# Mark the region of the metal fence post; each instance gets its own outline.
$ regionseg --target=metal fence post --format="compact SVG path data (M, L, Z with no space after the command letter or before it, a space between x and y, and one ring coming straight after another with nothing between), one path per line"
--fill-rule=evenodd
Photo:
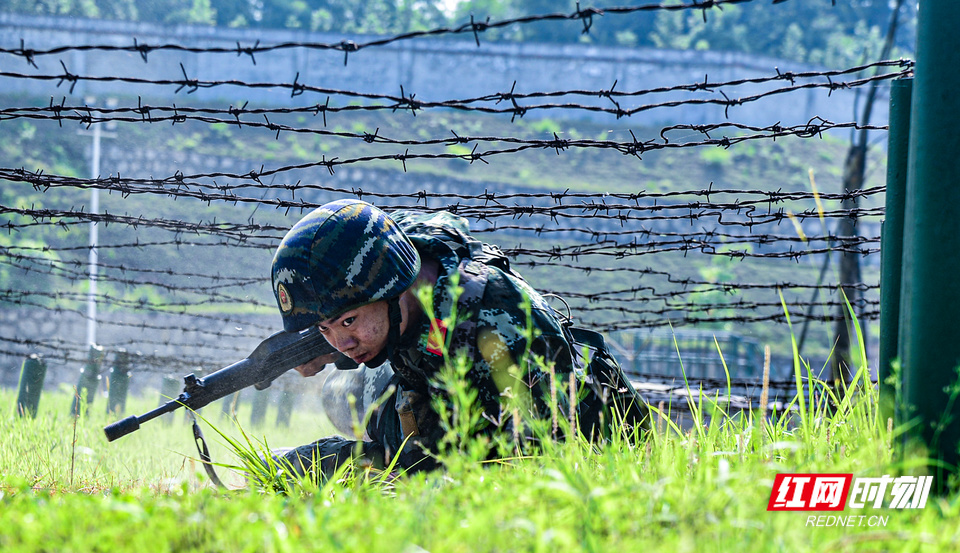
M954 0L920 0L919 5L917 48L909 144L907 198L905 210L899 351L903 368L903 390L907 417L919 423L910 427L907 437L922 440L929 448L938 493L946 491L947 478L957 465L960 440L960 400L956 397L958 376L955 370L960 362L960 326L955 322L960 309L960 286L957 279L960 269L960 136L956 130L960 124L960 74L954 69L960 66L960 4Z
M103 347L92 344L89 346L87 362L81 369L74 399L72 403L71 414L75 416L79 415L81 411L81 398L86 397L85 401L88 405L92 403L99 387L100 378L100 372L104 355Z
M21 370L16 411L20 417L29 416L34 419L37 413L39 402L47 368L41 356L37 354L32 354L24 360Z
M159 404L161 405L179 396L181 385L179 379L173 376L164 376L162 380L160 393ZM170 425L174 419L172 411L161 416L164 422L164 425Z
M130 366L131 354L122 348L118 348L114 356L114 362L109 374L108 381L108 404L107 409L108 413L122 414L124 412L129 386L129 381L131 373Z
M270 396L269 389L259 390L252 390L253 397L252 400L252 405L250 421L251 426L258 427L262 425L265 418Z
M277 427L289 427L297 396L292 392L284 390L279 394L276 424Z
M898 356L902 261L903 255L904 207L906 197L910 122L910 113L913 79L898 79L892 82L890 96L885 212L885 218L882 224L881 251L880 306L880 332L878 382L883 409L884 418L892 416L893 396L890 385L886 382L891 373L891 364Z

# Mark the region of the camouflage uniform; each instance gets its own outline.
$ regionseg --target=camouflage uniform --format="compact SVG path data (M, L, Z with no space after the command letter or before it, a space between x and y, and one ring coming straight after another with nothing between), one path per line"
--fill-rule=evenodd
M464 355L471 363L465 375L477 398L484 419L476 433L505 432L507 436L515 435L512 413L502 413L503 395L524 396L527 415L544 420L554 416L565 418L569 410L568 382L570 373L576 370L571 336L542 297L512 270L500 251L469 236L465 219L443 212L431 214L399 211L391 215L422 256L436 260L441 268L432 295L433 313L426 313L405 332L390 358L394 374L387 384L394 387L393 393L374 414L365 432L370 439L361 443L333 436L288 452L286 458L299 469L310 469L314 459L321 459L319 473L328 474L357 451L378 466L399 454L398 465L412 471L436 467L435 452L444 432L432 400L450 401L446 391L436 382L445 361L440 344L447 344L450 357ZM583 383L576 407L581 431L588 435L600 435L605 402L614 396L633 405L625 410L632 415L628 422L644 425L645 408L613 360L600 352L591 366L605 368L599 378L578 374L577 383ZM459 316L450 329L444 322L454 312ZM543 369L552 365L554 376ZM551 378L557 386L551 390Z

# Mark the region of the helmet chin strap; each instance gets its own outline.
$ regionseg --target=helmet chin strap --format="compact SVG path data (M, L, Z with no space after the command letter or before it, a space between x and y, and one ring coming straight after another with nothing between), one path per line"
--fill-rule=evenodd
M378 367L391 357L395 348L400 341L400 329L402 318L398 296L387 301L388 305L388 325L389 323L387 342L385 346L376 357L363 363L369 367L374 368Z

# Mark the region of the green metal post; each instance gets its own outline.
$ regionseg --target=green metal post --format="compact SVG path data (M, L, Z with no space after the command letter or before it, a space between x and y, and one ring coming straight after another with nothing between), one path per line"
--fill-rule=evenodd
M276 423L276 427L289 427L297 396L292 392L288 391L284 391L279 394L278 403L278 407Z
M743 374L743 362L740 353L740 347L741 341L739 335L735 335L730 337L729 341L725 343L721 343L721 349L723 356L727 361L728 368L732 365L736 375ZM720 368L722 373L722 365Z
M902 287L899 351L903 368L903 389L907 418L920 423L910 427L908 438L919 439L930 448L930 457L938 463L933 470L938 491L946 491L947 478L957 465L960 440L960 400L952 394L959 377L955 371L960 361L960 326L956 322L960 307L960 196L960 76L956 69L960 64L960 3L955 0L919 0L917 59L912 99L908 162L907 200L905 209ZM941 468L939 463L946 463L949 467Z
M159 404L162 405L173 399L175 399L179 396L181 388L180 380L173 376L164 376L162 380L160 393ZM174 419L173 413L167 413L161 416L164 422L164 425L170 425Z
M107 409L109 413L123 414L129 389L129 381L131 373L130 366L131 354L122 348L118 348L114 356L114 362L109 374L108 405Z
M880 333L878 381L884 417L893 416L893 392L887 381L891 373L891 364L898 356L899 329L904 221L904 207L906 199L911 100L913 79L900 79L891 83L889 113L888 152L886 182L885 219L882 224L881 252Z
M16 411L20 417L29 416L34 419L37 413L39 402L47 368L46 364L38 354L33 354L24 360L21 370Z
M101 378L100 372L104 356L104 352L103 347L91 344L89 347L87 361L81 370L71 410L72 416L78 416L81 411L81 398L86 398L85 401L88 405L92 403L98 390Z
M270 398L269 389L263 390L253 390L252 407L250 421L251 426L256 427L260 427L265 419L269 401Z
M642 340L639 332L635 331L633 335L634 339L633 350L634 352L633 369L636 374L641 374L643 369L641 358Z

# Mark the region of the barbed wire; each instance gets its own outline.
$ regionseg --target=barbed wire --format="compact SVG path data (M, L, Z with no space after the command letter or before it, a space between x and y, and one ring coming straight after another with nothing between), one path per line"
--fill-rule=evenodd
M620 306L601 309L623 316L633 317L631 321L603 322L590 322L590 326L602 332L633 330L638 328L653 329L679 325L700 324L753 324L770 322L785 323L787 318L782 305L770 303L763 306L779 309L779 312L752 314L745 312L676 317L680 312L687 310L688 306L666 309L638 309ZM235 339L239 337L259 340L276 329L248 323L244 328L261 329L260 333L241 335L191 326L157 325L142 320L135 323L114 321L107 319L97 321L106 326L119 326L145 331L174 331L220 339L228 338ZM805 320L831 322L835 320L835 316L815 312L825 306L820 303L810 303L796 302L788 305L790 319L798 322ZM86 319L86 315L82 310L67 308L62 306L50 307L25 298L18 298L13 304L19 307L41 308L58 315L69 314ZM132 347L140 349L145 345L154 345L178 348L188 343L179 338L175 341L153 341L148 338L144 340L139 339L107 344L111 347ZM34 346L43 344L46 348L51 340L36 340L5 336L0 336L0 343ZM77 362L85 361L87 345L78 343L68 352L60 352ZM864 320L876 319L879 315L879 309L862 309L858 316ZM716 306L705 306L701 311L707 312L717 309L728 309L736 306L720 305ZM599 309L588 305L577 309L587 312ZM878 302L866 301L865 306L875 307ZM838 303L828 302L826 307L836 307ZM194 361L187 361L187 365L196 365ZM235 352L250 353L237 348ZM15 355L24 355L22 351ZM234 322L227 319L223 322ZM204 346L202 341L198 347Z
M513 266L536 268L553 267L567 269L575 269L587 273L600 272L615 273L624 272L642 275L659 275L667 277L670 282L683 286L696 285L722 285L715 282L676 276L649 268L624 267L620 266L591 266L577 265L560 261L526 260L517 259L513 261ZM177 239L173 240L146 243L146 245L167 246L166 245L200 247L247 247L261 249L272 249L276 248L276 243L254 245L248 242L216 242L208 243ZM771 287L792 288L827 289L834 288L834 285L812 285L805 283L778 281L775 285L740 283L736 285L746 288ZM128 244L99 245L97 249L112 248L141 248L145 243L132 243ZM90 246L62 248L66 251L71 251L79 249L88 250ZM37 248L43 250L58 251L59 248ZM863 285L847 284L857 289L862 289ZM80 265L82 261L70 261L74 265ZM259 279L251 278L251 284ZM128 268L127 271L136 271L137 269ZM208 279L216 276L207 275Z
M183 284L148 280L135 276L141 273L163 275L174 277L219 279L219 275L207 275L187 273L180 274L172 270L140 269L97 263L98 281L126 286L135 290L145 286L165 290L173 294L202 295L204 302L195 303L247 303L258 306L262 305L258 301L237 295L248 287L261 288L264 284L263 278L238 279L230 283L210 285ZM73 282L89 280L89 263L79 259L64 261L18 254L12 256L0 257L0 264L11 266L26 272L66 278ZM784 282L766 284L752 283L728 283L669 278L669 282L699 287L697 292L717 291L730 292L740 289L789 288L829 289L834 285L818 285ZM543 267L547 263L531 261L535 259L546 257L551 260L578 258L582 255L603 253L617 257L627 257L616 249L609 249L604 252L587 252L579 250L577 245L571 252L558 252L554 250L507 248L507 252L513 255L522 255L526 265ZM797 256L799 252L790 250L771 254L746 255L734 250L726 254L732 258L756 257L798 259L803 256L844 252L867 254L874 253L879 250L850 247L830 247L808 250ZM612 295L635 294L641 291L654 292L650 287L634 287L590 293L576 291L544 290L566 297L581 297L593 299ZM672 251L685 253L695 251L702 253L708 251L702 244L686 243L680 247L668 248L661 245L651 245L643 249L642 254L662 253ZM220 292L229 287L240 288L234 295ZM868 285L849 287L858 290L871 290ZM579 266L580 270L591 271L598 268ZM669 295L681 294L685 292L671 291ZM631 252L631 256L642 252ZM879 242L873 239L869 242Z
M435 207L413 206L392 206L396 209L430 212L446 211L480 222L491 223L503 217L511 220L541 216L552 222L586 220L597 222L608 220L622 226L629 222L692 220L714 218L719 225L753 227L768 224L779 224L790 220L880 217L884 213L884 207L844 209L822 209L815 207L791 212L782 207L773 209L776 199L722 203L695 202L651 205L596 202L560 205L481 205L459 204ZM65 228L73 224L84 224L89 222L122 224L136 228L151 227L194 234L207 234L232 237L242 240L250 238L280 238L288 230L287 226L253 222L239 223L213 220L189 222L183 220L112 214L107 212L89 213L82 209L24 208L0 205L0 213L25 217L38 221L55 221L58 226ZM634 235L646 238L658 235L655 231L642 228L634 231ZM0 227L12 230L29 224L10 220ZM722 237L705 229L685 236ZM295 207L307 210L320 206L315 203L297 202ZM848 241L845 237L819 236L819 240ZM584 232L597 235L608 234L604 229L598 231L588 228ZM655 214L664 211L679 211L685 213L660 215ZM192 195L173 190L170 196ZM861 240L856 237L849 237L849 241ZM269 200L260 200L266 204L274 204Z
M741 298L726 303L722 302L706 303L700 298L713 298L716 292L728 296L737 295L747 289L773 291L783 290L781 283L757 284L743 288L734 282L706 285L694 289L661 291L656 286L636 286L630 288L610 291L588 292L569 290L556 290L544 288L542 293L567 299L582 299L587 303L577 304L577 309L600 311L623 303L638 304L658 302L667 307L686 310L687 306L718 308L751 308L745 303L731 303L746 301ZM796 283L786 283L788 288L835 291L840 287L836 284L822 285L792 286ZM842 302L807 301L803 302L796 300L794 304L802 307L825 306L841 306ZM878 293L879 284L860 283L848 288L863 292ZM762 306L771 307L771 302L764 302ZM679 304L679 299L683 299L687 303ZM761 306L759 302L751 307Z
M137 289L143 287L152 287L163 290L176 295L183 294L202 295L202 299L197 299L185 305L217 304L221 303L250 302L256 303L256 300L248 300L219 292L225 286L187 286L156 281L151 281L98 274L96 281L122 285ZM73 282L90 280L89 264L84 265L82 269L73 269L66 267L66 263L50 260L29 260L35 264L29 265L22 262L24 258L11 259L0 259L0 263L17 268L27 273L34 273L65 278ZM50 267L46 269L40 269L36 265L42 262ZM246 286L254 283L263 284L262 280L244 284L236 284L240 286ZM78 260L67 263L80 267L81 262Z
M165 348L176 348L182 351L190 350L199 351L209 348L209 344L203 341L193 342L180 336L174 341L163 341L150 338L149 333L135 339L115 340L101 346L108 351L116 351L121 348L125 350L140 353L143 363L133 369L148 372L158 371L169 373L169 364L176 359L176 367L212 366L210 361L220 359L241 359L250 353L249 346L245 348L234 343L220 343L217 354L198 357L194 354L187 358L172 355L147 354L144 360L144 352L153 348L155 352ZM89 344L73 341L57 336L50 336L41 340L29 338L11 337L0 337L0 343L31 350L44 356L60 356L67 360L82 363L86 361ZM250 342L257 343L264 337L259 335L240 336L221 333L217 339L230 338L237 342ZM221 362L221 366L231 364L232 360L225 363ZM183 330L171 327L171 330ZM157 360L151 363L151 357Z
M582 96L592 98L628 98L676 92L704 92L717 93L719 89L787 81L794 85L799 80L811 79L826 80L819 85L832 89L852 88L873 82L908 76L916 63L909 59L883 60L845 69L812 71L782 72L776 67L774 75L711 82L707 74L701 82L632 90L615 90L618 80L608 89L576 89L552 91L516 92L516 81L510 91L502 91L469 98L434 101L414 101L415 93L397 96L340 89L312 87L310 91L331 96L344 96L348 98L391 102L385 105L368 106L364 109L396 111L404 106L414 111L434 107L452 108L485 103L499 104L505 102L544 98L562 98L568 96ZM325 112L354 111L365 106L330 106L329 102L296 107L247 107L249 102L224 109L205 106L156 106L144 105L140 97L137 108L92 106L87 104L67 106L65 96L59 104L54 104L52 97L48 107L13 107L0 110L2 117L20 116L49 118L50 113L54 119L61 120L67 117L85 123L117 121L136 122L166 121L170 119L154 119L153 112L172 113L183 121L199 115L227 115L234 125L240 117L246 115L304 114L315 115ZM898 68L898 72L872 75L864 80L833 82L834 77L859 74L871 69L878 70L883 68ZM73 77L82 78L66 72L62 75L38 77L44 80L68 81ZM255 83L259 87L297 88L291 83ZM802 89L794 87L764 91L765 96ZM145 80L140 84L185 84L193 81L161 82ZM34 75L12 73L4 75L14 78L38 78ZM127 113L135 114L137 118L123 119L115 117ZM223 81L233 83L244 83L241 81ZM297 131L293 127L283 129ZM340 136L352 136L349 132Z
M687 295L700 295L716 292L731 294L750 289L802 289L823 290L836 289L836 284L812 284L781 281L766 283L717 282L699 279L679 278L650 269L637 269L643 274L664 276L667 283L680 285L683 289L660 292L652 285L647 285L590 292L544 288L542 292L566 298L579 298L594 302L603 300L620 302L628 299L632 302L645 302L657 299L674 299ZM117 277L110 273L98 272L97 281L102 283L127 285L132 287L153 286L176 294L185 293L201 295L201 299L192 299L175 302L159 302L145 298L133 299L113 298L106 294L96 295L97 301L109 305L166 312L173 307L184 313L190 308L201 305L238 303L251 307L272 309L273 303L265 303L249 296L233 296L212 291L210 287L147 281ZM65 266L70 265L79 267L83 264L79 260L66 262L39 258L33 258L34 265L28 265L6 259L0 259L1 263L29 272L50 276L65 277L73 281L89 279L88 266L73 271ZM68 299L87 301L90 295L65 292L27 292L8 289L0 292L0 301L14 301L18 297L46 297L59 300ZM878 290L879 286L866 283L858 283L845 288L865 292ZM266 282L265 278L255 278L235 286L263 288ZM575 267L587 271L594 271L595 267ZM46 264L46 268L38 268L39 264ZM150 268L142 272L154 273ZM177 273L170 272L171 277Z
M545 234L582 235L593 243L602 243L613 237L637 237L646 241L642 244L656 247L688 244L730 246L755 244L761 246L767 246L784 243L811 244L820 242L850 246L879 243L880 236L851 236L803 234L750 234L726 232L705 228L688 232L678 232L649 228L614 230L607 229L599 230L575 226L565 226L549 227L544 224L534 226L506 224L499 224L497 220L490 220L491 225L487 228L472 229L471 233L479 236L510 231L514 233L540 237ZM262 249L273 249L276 244L265 243L257 245L246 242L195 242L181 239L147 242L138 240L130 243L97 244L97 249L143 248L157 246L224 246L245 245ZM140 272L206 278L229 285L242 285L258 280L250 277L233 277L217 274L184 273L181 269L146 269L101 263L99 267L119 270L121 272ZM49 253L89 251L92 246L33 246L12 245L0 247L0 252L13 259L25 258L41 260L46 258L25 256L17 251ZM76 260L69 262L78 267L89 263L85 261Z
M268 170L260 169L242 173L208 173L185 175L180 172L160 179L129 178L118 175L104 178L90 179L58 175L46 175L42 170L30 171L23 168L0 168L0 180L25 183L40 191L61 187L85 189L96 188L126 196L134 194L150 194L197 199L206 202L247 203L289 209L311 209L318 204L296 199L296 192L311 191L353 195L360 199L364 197L397 200L416 200L415 205L388 205L386 209L432 209L425 204L429 199L460 200L442 209L458 209L463 201L480 202L485 209L491 203L507 209L518 206L506 206L503 201L520 199L548 201L560 208L565 200L582 200L578 204L566 204L565 209L577 208L609 210L644 208L643 202L653 201L652 210L680 209L698 207L697 203L688 204L668 203L658 206L656 200L683 196L704 197L709 204L711 196L731 195L737 198L732 207L744 208L766 204L771 206L789 201L818 200L856 200L884 193L885 187L881 186L838 193L817 193L809 191L714 189L712 181L708 187L694 190L660 192L644 190L631 193L582 193L566 191L501 193L486 190L482 193L439 193L422 190L413 193L366 190L356 187L346 188L305 183L281 184L262 183L261 177L316 166L316 164L283 166ZM289 192L292 199L239 196L236 191L247 188ZM200 180L223 178L245 181L237 184ZM618 200L634 204L606 204L607 200ZM755 199L739 200L744 196L761 196ZM320 166L331 162L322 161Z
M488 158L532 150L554 150L559 154L569 148L598 148L611 150L639 158L642 153L655 150L709 146L729 147L746 141L791 136L807 138L820 136L826 131L840 129L869 130L886 130L885 126L859 125L855 123L834 123L816 117L806 124L792 127L772 126L760 129L757 134L736 136L685 143L629 142L578 139L532 140L525 144L512 148L494 149L478 152L476 148L469 154L449 153L409 153L376 155L342 159L335 157L327 160L325 155L318 161L289 165L273 169L252 170L244 174L221 172L203 173L186 176L179 172L164 179L133 179L117 176L98 179L80 179L73 177L44 174L42 170L32 171L6 168L0 169L0 180L28 183L39 190L65 186L81 188L94 187L118 192L124 196L141 193L188 197L205 202L254 203L286 208L305 209L315 206L303 201L246 197L228 193L234 186L216 183L215 178L244 180L261 185L262 178L297 170L324 168L332 175L337 167L362 163L385 161L399 162L405 173L407 160L460 160L472 163L478 161L489 164ZM191 187L216 187L220 193L202 191ZM352 193L360 197L371 194L355 188ZM193 182L193 179L212 179L214 184ZM293 194L298 185L288 185L283 186Z
M631 237L644 239L643 244L652 247L661 247L679 245L688 246L695 243L700 247L717 246L728 248L732 246L756 244L760 246L785 243L808 244L820 242L837 243L844 247L868 244L880 244L880 236L851 236L794 234L740 234L725 232L704 228L698 231L687 233L647 229L639 230L595 230L587 228L568 226L547 227L543 225L531 226L520 225L496 224L490 228L473 231L479 235L504 231L517 231L538 236L557 233L567 234L583 234L597 244L613 237Z
M724 220L724 209L741 214L744 206L715 206L695 211L692 207L682 206L689 212L683 215L634 215L629 211L643 211L631 206L583 205L566 207L580 209L582 213L564 213L559 205L542 208L536 206L494 207L479 209L446 207L448 211L485 220L497 217L531 217L535 215L547 216L551 219L610 220L618 223L660 221L702 221L709 218L721 225L736 225L750 228L763 224L778 223L788 220L880 217L883 213L883 207L823 211L813 208L791 213L781 210L758 214L746 212L747 220L737 221ZM546 257L550 259L575 258L591 255L602 255L619 257L673 251L698 251L705 254L735 258L754 257L784 257L793 259L835 251L843 251L867 255L879 250L866 246L879 243L877 238L852 237L849 241L836 237L822 237L821 241L839 242L833 247L794 249L792 244L785 252L760 252L747 249L731 249L728 243L709 241L709 233L696 233L673 242L645 242L635 236L626 242L604 239L589 243L562 247L556 246L548 250L518 247L506 248L505 252L512 256ZM245 241L254 238L266 239L274 246L286 232L288 227L255 223L247 224L222 222L194 223L171 219L137 217L69 210L12 208L0 205L0 214L13 214L32 218L35 224L45 221L64 227L92 222L122 224L134 227L153 227L178 233L205 234ZM23 228L26 224L9 221L0 227L9 230ZM759 236L758 241L770 244L774 240Z
M72 260L54 259L32 256L20 253L14 253L13 250L37 251L47 253L62 251L72 251L78 249L89 250L92 246L63 248L47 247L32 247L0 246L0 261L28 270L31 268L19 262L41 263L50 265L52 269L60 271L59 276L66 276L72 280L89 278L89 260L76 259ZM95 265L99 270L108 269L117 271L121 274L129 273L174 276L186 278L200 278L215 281L212 285L196 286L189 288L193 291L207 292L233 286L244 286L261 283L262 279L255 277L231 277L218 274L205 274L173 269L160 269L136 267L106 263L98 260ZM161 284L135 280L125 281L117 279L111 279L116 282L162 286ZM96 249L100 250L102 246L97 244Z
M54 299L58 296L56 292L31 291L27 292L19 291L12 293L8 290L0 290L0 299L15 306L22 307L39 308L60 316L67 314L78 316L83 320L92 320L85 310L62 305L52 305L37 300L44 297ZM104 318L95 320L99 324L136 329L143 331L170 331L175 330L187 333L195 333L218 338L236 335L228 335L221 332L193 326L174 326L151 323L144 320L137 322L121 321ZM220 316L200 314L194 312L174 313L175 314L195 319L234 324L238 322L235 318ZM264 337L275 332L276 328L245 321L242 326L256 329L261 332L255 336ZM148 301L141 307L146 310L150 306ZM107 301L112 302L118 301L111 298L101 297ZM128 302L134 306L140 302ZM77 294L74 298L79 299Z
M261 286L264 281L260 278L233 279L233 282L204 285L187 285L145 280L141 277L113 276L116 271L121 275L141 273L182 277L189 279L194 277L211 279L216 282L223 278L219 275L206 275L195 273L179 273L171 269L142 269L104 263L97 263L99 275L97 280L134 287L153 286L176 294L181 293L202 294L207 301L245 301L219 291L229 287ZM661 242L645 243L641 252L639 247L626 247L620 244L600 250L587 250L581 245L569 247L567 252L558 248L546 250L536 249L506 248L507 253L516 256L523 256L527 260L545 257L553 259L575 258L586 255L613 255L620 258L628 254L620 253L625 248L632 254L662 253L671 251L686 252L694 251L717 254L716 245L703 243L693 239L685 239L675 242ZM0 258L0 263L19 268L24 271L63 277L75 282L89 279L89 261L52 259L5 252L5 248L0 248L0 254L7 254ZM832 252L850 252L868 254L876 252L877 248L867 249L855 245L870 243L879 243L879 237L870 239L857 237L849 244L803 250L756 254L747 254L740 250L728 250L721 253L733 258L752 257L770 257L795 258L806 255L826 254ZM108 278L103 272L104 268L113 270ZM700 282L701 285L717 285L717 283ZM733 243L728 242L721 245L728 247ZM40 269L37 265L45 265L47 269ZM672 248L668 244L681 244ZM762 241L769 244L772 240Z
M211 372L228 364L223 363L223 359L243 359L250 351L234 346L222 347L224 358L216 358L208 356L193 356L189 359L174 355L165 355L153 353L143 353L144 346L171 346L165 343L147 340L128 340L112 343L108 346L114 351L118 348L139 352L130 368L131 373L155 373L167 375L189 371L196 372L201 368L206 372ZM78 367L86 364L89 345L54 337L42 340L10 338L0 338L0 344L4 343L22 347L18 349L0 349L0 354L15 357L23 356L25 350L40 354L46 362L56 361L64 365L71 364ZM105 372L111 364L107 361L102 364L101 372ZM203 343L185 346L202 349Z
M698 323L703 324L732 323L785 322L786 318L783 309L788 309L793 320L833 321L833 317L812 312L825 306L836 307L838 302L815 303L789 302L785 304L755 302L752 308L771 307L780 311L764 314L745 315L746 301L740 305L718 304L694 304L658 309L638 309L625 307L609 308L599 308L634 317L643 316L643 328L651 329L670 325ZM258 340L274 329L247 322L243 323L245 329L254 331L239 335L235 333L197 328L191 325L156 325L142 321L134 323L105 320L100 322L106 325L117 325L155 331L174 331L187 334L197 334L214 338L218 340L243 338ZM58 338L35 340L4 336L0 336L0 342L36 347L43 346L75 362L83 362L87 345L78 343L72 344L69 353L61 351L66 342ZM183 338L165 341L158 341L147 338L137 338L108 344L111 349L119 347L141 349L150 345L169 347L193 347L202 348L207 344L203 342L190 343ZM60 306L50 307L29 299L30 293L12 302L19 306L45 309L58 314L70 313L82 319L87 317L83 311ZM637 328L620 321L615 323L596 323L591 326L606 332ZM707 313L717 309L735 308L740 308L741 312L697 317L688 316L690 311ZM193 367L203 362L195 360L187 361L177 357L177 366ZM215 317L191 315L191 317L236 324L235 320ZM237 347L231 348L221 347L217 349L246 355L247 351ZM863 316L874 318L879 315L876 309L862 311ZM577 310L587 312L599 310L590 306L585 306ZM863 305L875 307L879 304L875 301L865 301ZM680 310L684 311L684 319L674 317ZM169 369L169 357L162 357Z
M750 393L758 394L763 383L757 378L731 376L728 380L690 374L685 377L646 371L628 371L628 377L640 379L646 383L657 383L675 386L675 390L684 392L702 390L707 394L712 390L724 398L728 392ZM202 358L188 362L178 356L138 353L130 362L129 371L133 374L159 374L168 375L175 371L205 374L222 367L222 359ZM57 338L45 341L23 340L11 342L41 352L47 362L51 361L79 366L87 362L84 345ZM770 379L767 385L771 401L777 397L777 392L791 393L796 391L797 382L793 379ZM800 380L808 390L813 385L826 386L830 385L818 379L804 376ZM114 347L130 348L137 352L137 342L119 343ZM103 363L100 370L101 374L106 374L112 364L109 360ZM0 348L0 354L17 356L19 352ZM243 350L233 347L230 351L242 355Z
M179 237L169 240L141 240L138 236L133 242L123 243L98 243L96 250L127 249L142 249L156 247L172 246L179 248L187 246L192 247L229 247L271 248L277 246L268 244L257 245L246 242L240 242L227 240L200 242L183 239ZM33 246L16 244L18 245L0 246L0 251L7 251L11 252L20 251L43 252L66 252L89 251L92 247L88 245L59 246L55 245ZM238 281L253 280L253 278L220 276L227 281ZM206 278L217 278L217 275L196 275ZM140 270L128 266L126 270ZM20 227L9 227L14 231ZM123 270L122 265L114 267ZM16 253L11 253L10 256L16 256ZM168 270L157 270L164 273ZM184 273L175 272L179 275Z
M727 310L750 311L766 308L776 309L835 308L846 306L845 302L838 299L834 300L824 300L813 302L800 300L780 301L754 301L740 297L726 301L690 301L682 303L671 302L669 297L662 308L644 308L624 307L620 305L596 305L589 303L579 306L577 310L587 312L614 312L618 314L663 316L672 311L683 311L685 317L696 319L698 313L708 313L718 310ZM879 299L860 298L857 306L879 308ZM631 301L629 305L646 303L643 299L639 298Z
M70 45L40 50L26 48L22 39L19 48L0 48L0 53L21 57L32 66L36 67L35 58L44 56L57 55L73 51L107 51L138 53L146 64L149 54L156 51L168 51L211 54L226 53L250 57L252 63L256 66L256 55L277 50L292 49L343 51L346 66L349 54L368 48L385 46L396 42L420 38L471 33L478 47L480 46L479 34L487 30L546 21L580 21L583 25L583 32L588 33L592 25L593 17L599 15L625 15L647 11L663 11L702 10L705 22L707 10L716 7L722 9L722 5L747 3L754 0L694 0L688 3L668 4L651 4L639 6L599 8L590 7L581 9L578 1L576 10L571 13L536 14L494 21L475 21L471 14L471 22L454 27L440 27L428 30L415 31L361 42L342 40L335 42L288 42L272 45L260 45L259 40L252 46L244 47L237 41L236 48L216 47L194 47L177 44L164 44L152 45L139 42L135 37L131 46L121 46L113 44L89 45Z
M133 286L157 286L175 293L186 292L200 294L209 301L215 298L227 302L243 302L258 306L264 305L256 301L213 292L229 286L244 288L250 286L262 287L264 279L259 277L241 278L227 278L219 274L207 274L171 269L138 268L98 262L98 281ZM635 296L642 291L648 297L674 297L678 295L716 291L727 293L752 289L831 289L837 287L832 284L817 284L781 281L769 283L723 282L676 276L670 273L649 268L622 268L578 266L555 262L551 263L526 259L513 261L516 266L542 267L546 265L555 265L587 272L621 270L630 271L641 276L661 276L669 283L679 285L681 290L674 289L666 293L658 293L653 286L638 286L587 293L580 291L544 290L563 297L584 298L593 301L606 297L629 295ZM0 253L7 254L0 258L0 262L25 271L54 276L62 276L74 281L89 279L89 261L81 259L65 260L33 256L23 253L10 253L14 249L46 253L55 252L58 248L40 247L0 248ZM227 280L226 284L206 285L189 285L146 281L141 278L129 278L114 276L115 271L121 275L134 274L161 275L171 277L210 279L216 282ZM860 283L846 287L853 290L866 291L877 290L876 286ZM874 242L878 240L855 237L855 242ZM830 251L843 251L840 247ZM68 251L77 249L71 246Z
M0 111L0 120L20 118L75 121L85 125L110 122L143 123L183 123L189 120L268 129L279 137L281 132L306 133L363 139L368 142L386 142L375 135L328 131L321 129L291 127L270 122L268 114L300 114L322 115L325 127L327 113L359 111L408 111L412 113L439 108L490 114L508 114L515 118L540 110L569 110L611 114L618 119L659 108L699 105L723 105L727 117L729 108L754 102L765 98L806 89L824 88L830 91L855 88L881 81L902 78L912 75L913 61L902 59L881 61L845 70L796 72L777 72L774 76L710 83L706 75L702 82L666 87L628 91L615 91L616 83L608 90L575 90L531 93L501 92L472 98L435 101L416 100L414 93L406 94L401 86L401 96L352 91L311 86L299 83L299 73L292 83L253 83L239 80L203 81L188 78L182 64L183 79L152 79L116 76L85 76L72 74L61 61L64 72L58 75L35 75L0 71L0 77L26 80L57 81L57 87L70 82L70 94L78 82L117 82L128 84L178 87L176 92L230 86L253 89L290 89L292 97L308 92L327 96L326 102L295 108L247 108L249 102L223 109L143 105L141 98L137 107L113 108L65 105L66 97L57 106L52 99L47 107L23 107ZM715 97L679 99L624 108L617 99L634 98L653 94L679 92L711 92ZM518 100L537 98L560 98L571 95L607 98L612 106L575 103L519 104ZM776 81L790 81L790 86L730 98L722 87L767 83ZM833 77L894 66L900 71L875 74L846 81L834 81ZM370 104L330 105L330 96L385 102ZM261 115L265 121L240 121L242 115ZM797 80L813 78L823 81L797 84ZM230 116L226 118L211 117L210 114ZM507 107L495 107L505 102ZM155 116L156 111L167 115Z
M588 323L590 327L600 332L609 332L634 329L639 327L648 328L662 328L680 325L721 325L725 324L746 325L751 325L763 323L778 323L783 324L789 321L806 320L821 322L835 322L838 318L836 314L796 313L791 312L788 318L783 312L757 315L736 314L683 319L677 316L677 310L664 310L648 313L652 318L642 320L624 321L609 323L592 321ZM859 320L864 321L879 319L879 310L868 310L857 314ZM621 315L632 315L626 307L621 311L616 312ZM819 304L811 307L820 307Z
M650 293L643 296L630 298L630 304L640 304L661 300L665 304L660 309L639 309L594 305L606 295L605 301L623 303L623 298L612 298L607 294L598 294L556 291L545 289L544 293L562 297L587 299L588 303L578 308L584 312L614 311L621 313L645 315L650 314L661 315L671 310L682 310L687 314L722 309L752 310L760 308L773 308L842 307L844 302L837 300L826 300L815 302L796 300L781 302L764 302L747 300L741 297L724 301L705 302L696 300L679 303L675 300L684 293L658 293L650 286ZM270 313L275 305L248 298L230 298L226 301L203 299L192 301L158 301L142 298L136 299L116 298L100 292L93 297L99 304L122 309L180 315L191 315L198 319L229 323L237 321L233 318L191 312L189 308L204 305L227 303L241 303L253 308L262 308L263 313ZM83 303L90 299L90 295L82 293L55 291L0 289L0 301L15 304L56 309L68 301ZM880 300L864 298L858 300L862 306L878 307ZM710 291L688 290L687 295L702 295ZM877 287L865 286L864 290L878 290ZM150 327L168 331L171 327ZM775 284L763 288L778 289ZM34 301L45 298L53 302ZM731 293L736 291L736 285L732 285Z

